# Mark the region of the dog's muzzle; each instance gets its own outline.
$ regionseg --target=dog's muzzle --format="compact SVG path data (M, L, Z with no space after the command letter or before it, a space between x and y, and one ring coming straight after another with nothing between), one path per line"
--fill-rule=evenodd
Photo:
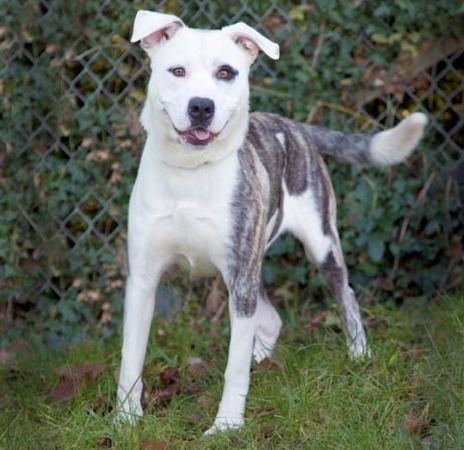
M187 130L183 132L179 132L179 135L189 144L196 146L205 146L214 140L217 134L211 132L207 129L210 125L214 117L215 109L214 101L208 98L194 97L189 102L187 111L191 122L191 127Z

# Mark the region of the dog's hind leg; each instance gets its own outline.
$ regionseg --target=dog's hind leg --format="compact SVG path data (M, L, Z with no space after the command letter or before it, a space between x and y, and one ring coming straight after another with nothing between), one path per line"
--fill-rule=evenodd
M318 266L327 283L328 287L338 303L342 318L343 326L349 353L352 358L357 358L369 356L369 352L366 341L366 337L361 318L359 306L356 300L355 295L348 283L348 274L339 241L338 236L334 236L334 242L323 261L319 262Z
M348 274L338 236L337 232L329 236L325 236L329 243L324 256L321 258L315 258L315 243L309 239L302 239L308 256L313 255L312 259L314 260L327 283L329 289L339 305L346 340L350 357L357 358L369 356L369 352L366 341L366 337L361 318L359 307L353 291L349 285L348 278Z
M307 255L318 267L339 306L342 318L343 327L350 356L356 358L370 355L367 347L365 331L363 327L358 304L348 281L348 274L343 255L337 230L335 225L336 219L334 194L324 166L321 166L321 176L312 190L307 192L300 197L288 197L287 208L291 218L289 227L293 234L302 241ZM314 196L314 192L324 193L319 199Z
M282 321L273 305L268 298L263 285L261 287L257 303L255 341L254 340L253 354L254 358L258 363L272 354L282 326Z

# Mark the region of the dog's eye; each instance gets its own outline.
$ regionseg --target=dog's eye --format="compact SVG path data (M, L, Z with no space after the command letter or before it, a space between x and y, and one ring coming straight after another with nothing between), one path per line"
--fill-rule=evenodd
M221 80L226 81L232 80L234 78L238 75L238 71L237 71L231 67L226 65L227 66L221 66L217 72L216 75L217 79Z
M181 67L172 67L174 68L170 68L169 70L174 76L179 77L184 77L186 74L185 68Z

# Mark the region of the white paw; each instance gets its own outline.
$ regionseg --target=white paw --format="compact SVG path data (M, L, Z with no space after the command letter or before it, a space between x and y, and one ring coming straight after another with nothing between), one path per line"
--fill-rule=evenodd
M204 432L204 435L210 435L214 434L218 432L222 432L230 430L235 430L241 428L244 424L244 418L216 418L215 422L211 428Z
M370 359L372 355L372 353L369 347L365 344L359 345L361 344L352 344L351 346L350 344L348 351L350 359L354 360L355 361L361 361L366 359Z
M119 402L117 411L116 409L114 422L118 425L122 425L127 424L131 426L136 426L139 420L143 415L143 411L140 403L136 404L132 402L127 398L123 403Z

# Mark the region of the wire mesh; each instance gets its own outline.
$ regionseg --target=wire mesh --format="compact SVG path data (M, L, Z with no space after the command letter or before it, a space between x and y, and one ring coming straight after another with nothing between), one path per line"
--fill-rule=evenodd
M18 39L2 50L3 67L0 71L0 79L7 78L6 71L14 71L15 63L20 60L34 71L43 64L50 64L50 76L59 77L61 85L61 94L45 109L31 100L29 127L18 130L15 152L18 156L26 152L32 154L35 162L31 175L33 182L35 174L63 166L74 176L86 176L78 171L82 159L108 163L109 178L135 175L121 173L118 161L111 157L112 148L93 148L96 139L85 135L95 136L97 129L102 141L132 148L133 144L118 137L118 123L122 118L131 131L129 138L141 145L143 134L137 121L138 111L143 100L149 71L146 59L139 47L127 42L134 10L127 2L106 0L95 6L94 15L101 21L114 21L114 35L101 37L96 30L77 33L75 41L69 43L61 59L50 58L55 43L51 42L40 54L34 54L27 40ZM57 201L46 221L53 224L45 229L37 219L23 211L24 218L39 237L50 260L56 257L58 262L41 270L41 284L36 286L37 297L45 293L60 299L66 298L80 284L74 280L63 283L58 275L59 265L74 257L76 248L84 247L93 251L92 255L85 263L103 277L110 276L104 258L116 258L119 246L114 243L125 235L125 211L115 205L121 203L121 197L127 198L129 192L116 190L98 191L90 183L86 192L71 193L64 202ZM432 162L444 178L449 177L449 171L463 158L462 137L464 122L463 109L464 71L464 39L456 33L457 44L450 53L443 50L434 63L408 74L408 79L391 80L390 86L369 102L357 101L355 114L380 123L387 121L392 101L409 105L410 109L419 109L428 113L431 120L430 130L435 136L436 146ZM165 11L172 7L189 24L196 27L216 28L238 21L245 21L267 35L278 42L293 34L293 46L303 49L306 43L298 40L299 25L289 12L290 2L276 1L262 2L241 0L229 9L216 9L213 2L202 0L172 2L167 0L158 2L142 2L145 9ZM267 80L267 85L272 85L282 74L278 64L260 58L253 70L253 77ZM54 2L42 0L38 4L41 12L36 25L46 28L49 17L57 12ZM33 93L46 89L46 85L35 84L25 88ZM368 36L359 36L359 46L373 46ZM65 255L55 255L55 247L61 249L64 241L68 250ZM69 128L69 122L78 122L83 129L76 131ZM302 3L302 7L311 8L311 3ZM376 101L376 107L372 110L371 103ZM77 143L74 138L76 134L80 136ZM347 119L347 128L353 124Z

